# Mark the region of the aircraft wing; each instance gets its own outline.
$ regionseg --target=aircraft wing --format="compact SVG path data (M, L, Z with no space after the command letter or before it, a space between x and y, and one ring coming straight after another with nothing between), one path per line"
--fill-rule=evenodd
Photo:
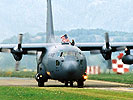
M75 45L83 51L87 51L96 50L102 50L102 49L105 44L106 43L76 43ZM110 43L110 47L112 48L112 52L118 51L115 49L123 47L133 49L133 42L113 42L115 43Z
M87 51L96 50L101 50L104 45L104 43L76 43L75 46L76 46L83 51Z
M22 44L21 47L22 51L26 52L29 51L43 51L47 49L47 47L48 47L52 45L56 45L57 44L49 43L38 43L34 44ZM10 51L15 50L15 48L19 45L17 44L0 44L0 52L6 52Z

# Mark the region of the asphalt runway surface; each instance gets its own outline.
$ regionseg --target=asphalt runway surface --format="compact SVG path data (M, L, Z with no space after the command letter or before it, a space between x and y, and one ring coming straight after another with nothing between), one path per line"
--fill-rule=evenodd
M85 83L84 89L105 89L109 90L122 91L126 91L133 92L133 86L132 86L128 84L124 84L113 82L100 81L94 80L86 80ZM18 78L4 77L0 77L0 86L16 86L31 87L38 87L37 84L36 80L33 78ZM45 87L64 87L64 84L60 82L53 80L49 80L49 81L45 83ZM74 86L74 88L77 88L77 84L75 81Z

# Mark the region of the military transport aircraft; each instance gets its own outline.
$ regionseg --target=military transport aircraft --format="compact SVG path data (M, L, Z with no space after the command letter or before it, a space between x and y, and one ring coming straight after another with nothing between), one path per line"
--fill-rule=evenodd
M85 72L87 67L86 58L82 51L90 51L90 53L94 54L101 53L105 59L106 61L107 59L110 63L111 65L111 56L112 52L113 52L126 49L126 54L123 58L123 62L127 64L132 64L133 62L133 56L131 55L130 54L130 49L133 49L133 43L111 43L110 45L109 40L108 33L105 34L105 43L77 43L73 46L68 43L55 43L54 31L53 26L52 9L51 4L51 0L47 0L47 18L46 29L47 27L46 36L46 43L42 44L22 44L22 34L19 35L19 40L18 44L0 44L0 52L7 52L12 53L13 56L16 61L20 61L21 60L23 55L28 55L33 54L37 55L38 58L37 63L37 73L35 78L36 78L39 87L43 87L45 82L47 82L49 78L50 79L58 80L59 81L65 83L65 87L66 85L67 87L69 82L71 87L72 85L73 87L73 82L77 82L78 87L83 87L85 81L87 77ZM110 65L108 68L111 69Z

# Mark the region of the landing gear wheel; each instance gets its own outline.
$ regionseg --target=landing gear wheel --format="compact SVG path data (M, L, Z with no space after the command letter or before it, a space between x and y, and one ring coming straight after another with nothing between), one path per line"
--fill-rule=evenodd
M38 87L44 87L44 82L38 82Z
M68 82L65 82L65 87L68 87Z
M73 83L74 82L70 81L70 87L73 87Z
M77 82L78 86L78 88L83 88L84 84L84 81L81 80Z

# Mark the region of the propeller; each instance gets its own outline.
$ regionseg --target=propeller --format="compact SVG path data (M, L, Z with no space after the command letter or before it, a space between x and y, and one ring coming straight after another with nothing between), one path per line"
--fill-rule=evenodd
M109 37L108 33L105 33L105 44L102 49L101 51L102 55L105 59L106 61L107 59L108 67L107 65L108 69L112 69L112 62L111 57L112 53L112 49L109 43Z
M101 50L93 50L89 52L92 54L102 54L102 56L103 56L106 61L107 59L108 67L107 65L108 69L110 69L112 68L112 62L111 58L112 52L117 51L125 50L126 47L125 46L119 47L116 48L116 50L112 50L112 49L109 42L109 35L106 31L105 36L105 44L102 48Z
M0 49L1 52L12 53L13 56L16 61L16 63L15 70L17 71L20 69L18 69L20 62L19 62L22 58L23 54L33 55L37 55L37 51L36 50L28 51L24 51L22 48L22 42L23 34L19 34L18 37L18 42L17 46L12 49L6 48L4 48Z
M102 48L102 50L91 50L90 53L93 54L102 54L105 59L106 60L110 59L112 53L112 49L109 43L109 37L108 33L105 33L105 44Z
M19 69L20 61L16 61L15 70L15 71L19 71Z
M19 34L18 39L18 44L15 48L11 50L11 54L12 53L14 58L16 61L20 61L21 60L23 55L22 44L22 40L23 34Z
M21 50L22 48L22 42L23 34L19 34L18 39L18 48L16 49Z
M107 32L105 34L105 38L106 48L109 49L110 47L109 40L109 36Z
M13 55L16 61L15 67L15 71L19 71L20 59L21 61L23 53L22 48L22 42L23 34L19 34L18 39L18 44L11 52Z
M107 65L108 69L111 69L112 67L112 62L111 57L112 53L112 49L109 43L109 37L108 33L105 33L105 44L102 48L101 50L94 50L90 51L90 54L102 54L102 55L107 62L109 64Z

